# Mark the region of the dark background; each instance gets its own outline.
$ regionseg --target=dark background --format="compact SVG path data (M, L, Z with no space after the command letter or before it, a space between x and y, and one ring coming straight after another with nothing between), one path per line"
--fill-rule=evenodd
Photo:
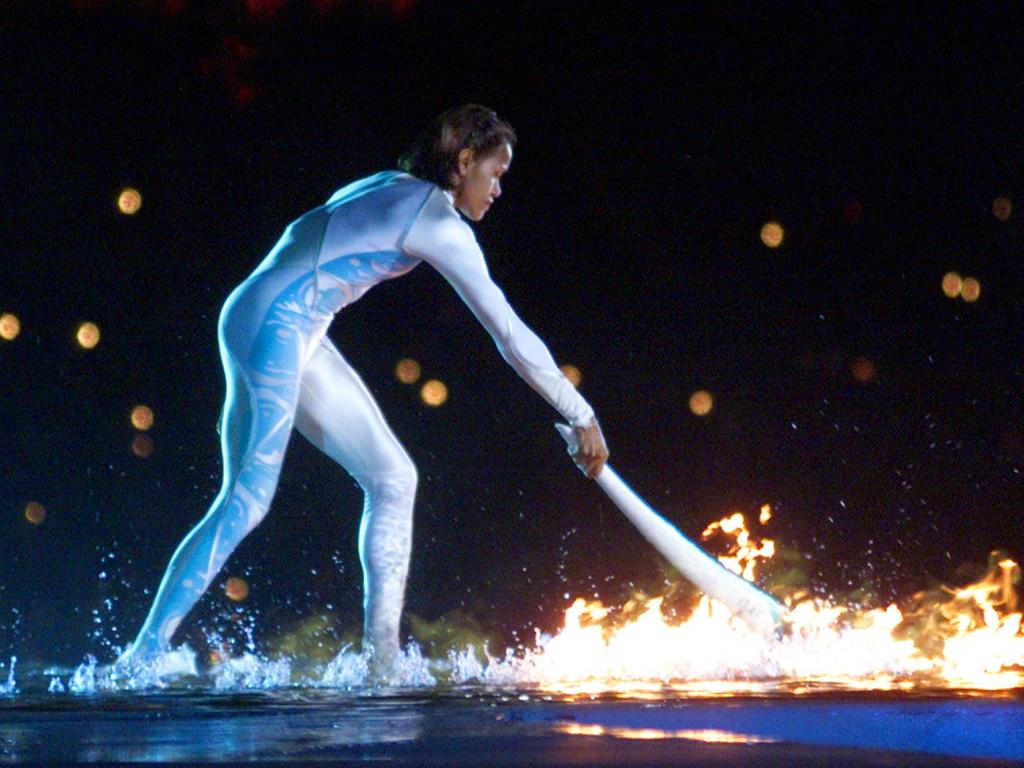
M965 577L998 546L1021 555L1021 220L992 215L996 196L1022 202L1022 19L1016 4L970 4L942 15L925 4L701 4L621 4L389 2L316 0L7 3L0 9L0 309L21 318L21 336L0 344L0 653L67 663L132 638L168 558L219 488L220 455L214 428L223 392L214 325L225 295L259 262L288 222L354 178L386 168L431 118L450 105L472 100L489 105L516 127L520 140L502 199L476 230L498 284L561 361L578 365L609 442L614 467L654 506L694 537L713 519L771 503L776 515L766 532L805 555L811 585L826 593L869 583L885 600ZM551 425L556 416L501 360L484 332L439 275L425 267L379 287L340 315L330 334L365 379L421 471L408 610L429 620L459 608L507 644L558 624L571 595L623 600L634 586L661 588L660 563L625 520L573 469ZM245 576L252 592L242 607L265 639L318 612L357 627L361 602L356 537L361 495L347 476L298 437L291 446L273 512L232 558L223 575ZM407 355L450 386L450 400L434 410L392 375L396 360ZM128 412L139 402L154 408L153 456L134 457ZM977 303L945 298L939 284L948 269L981 280ZM231 611L220 579L195 614L209 628ZM74 329L83 319L98 323L103 339L91 352L76 347ZM143 208L131 218L116 211L117 194L128 184L142 191ZM715 409L703 419L689 413L688 398L699 387L714 393ZM773 218L786 228L782 248L765 248L758 230ZM861 356L875 364L875 380L856 382L850 367ZM35 527L22 514L30 499L46 505L47 519Z

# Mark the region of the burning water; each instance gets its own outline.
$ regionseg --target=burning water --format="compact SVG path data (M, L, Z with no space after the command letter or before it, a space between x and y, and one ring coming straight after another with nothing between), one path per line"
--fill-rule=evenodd
M647 599L630 611L614 611L598 603L577 599L566 612L564 625L553 637L538 635L536 648L520 655L490 660L482 672L486 682L513 685L529 681L544 689L566 693L641 693L646 687L661 691L665 686L725 694L747 692L782 683L790 693L826 687L865 690L962 689L996 691L1024 686L1024 636L1015 588L1020 580L1020 567L1011 559L997 556L982 579L966 587L917 596L903 611L895 603L883 608L862 609L817 598L798 590L784 599L789 611L784 630L771 639L749 628L723 606L704 596L684 620L672 621L665 616L662 597ZM727 552L718 559L729 569L753 582L758 564L775 556L774 542L752 538L743 515L738 513L707 526L704 539L721 534L731 539ZM767 523L772 513L767 505L761 509L760 523ZM616 612L634 616L626 621L614 621Z
M1020 567L1008 557L995 557L983 578L968 586L919 595L906 604L867 609L819 598L797 589L782 597L789 610L784 630L769 638L751 629L717 602L702 596L684 619L669 618L664 610L665 596L634 600L616 609L577 598L565 612L564 625L552 635L537 631L533 646L492 654L487 648L454 650L441 659L427 659L414 643L403 652L387 684L408 687L481 685L569 696L607 694L642 696L673 692L723 696L776 690L796 694L817 690L1005 690L1024 687L1024 636L1015 588L1020 580ZM260 690L297 687L356 689L368 686L369 666L366 656L344 647L330 663L317 665L292 657L264 658L252 643L242 656L213 655L209 668L199 673L196 655L187 645L166 654L153 663L116 678L90 658L67 677L51 676L49 691L87 693L105 689L134 690L182 684L218 690ZM703 538L722 537L729 543L719 561L752 582L759 565L775 556L774 542L751 536L743 516L739 512L707 527ZM7 683L0 685L0 694L17 692L12 658ZM768 506L761 509L760 523L771 519Z

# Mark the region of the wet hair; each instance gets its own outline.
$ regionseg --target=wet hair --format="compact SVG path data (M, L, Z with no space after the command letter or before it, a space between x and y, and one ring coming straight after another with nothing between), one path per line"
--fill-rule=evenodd
M515 133L511 125L499 118L494 111L477 104L465 104L448 110L437 117L426 130L399 158L398 167L402 170L434 183L444 189L452 189L458 174L458 159L460 151L468 148L477 156L484 156L506 143L514 147L516 140Z

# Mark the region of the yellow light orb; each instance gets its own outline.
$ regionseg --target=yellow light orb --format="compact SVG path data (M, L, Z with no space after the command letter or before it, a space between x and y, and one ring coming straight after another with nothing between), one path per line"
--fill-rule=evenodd
M149 435L143 434L137 434L132 441L131 448L133 454L140 458L147 458L151 456L154 450L154 444L152 439Z
M0 338L10 341L16 338L20 334L21 327L19 318L13 314L9 313L5 313L0 316Z
M136 405L131 412L130 419L133 426L137 429L143 431L147 431L153 426L154 420L154 416L153 412L148 406L142 405Z
M971 303L975 302L980 298L981 287L979 281L972 277L968 277L963 280L961 295L964 301Z
M760 231L760 238L764 245L770 248L778 248L782 243L784 236L784 230L780 223L776 221L769 221L763 225Z
M963 283L961 276L957 273L952 271L946 273L942 279L942 290L945 295L950 298L955 298L961 294Z
M249 591L249 587L246 581L239 577L231 577L227 579L225 586L225 592L228 598L234 601L239 602L243 601L248 597Z
M78 328L76 334L77 341L82 348L87 349L92 349L99 343L100 337L100 332L98 327L92 322L84 322Z
M877 377L877 373L875 365L872 360L864 357L858 357L851 363L851 372L854 379L861 384L867 384L873 382Z
M141 207L142 200L141 195L136 189L128 187L122 190L118 198L117 206L120 212L126 215L133 215L138 212Z
M691 395L689 401L689 408L694 415L701 416L705 416L710 413L713 407L713 398L711 394L704 390L698 390Z
M416 360L409 358L403 358L396 364L395 373L396 378L402 383L407 384L412 384L419 380L421 376L421 366Z
M448 390L446 385L442 382L438 380L429 380L421 387L421 399L425 404L436 407L445 403L448 397Z
M39 525L44 521L46 514L46 508L40 503L35 501L31 501L25 506L24 515L27 521L34 525Z
M998 197L993 200L992 207L992 213L1000 221L1006 221L1012 216L1012 203L1007 197Z
M570 382L575 387L579 387L582 379L582 375L580 370L577 366L569 364L564 364L558 367L563 374Z
M772 516L772 512L771 505L766 503L761 508L759 514L759 522L763 525L770 521Z

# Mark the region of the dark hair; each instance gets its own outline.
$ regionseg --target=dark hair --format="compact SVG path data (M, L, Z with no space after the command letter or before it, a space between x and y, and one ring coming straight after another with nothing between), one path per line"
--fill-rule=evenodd
M436 118L427 129L399 158L397 167L420 178L433 182L444 189L451 189L458 172L458 157L461 150L469 148L476 155L485 155L505 143L514 146L516 138L513 128L498 117L494 111L477 104L466 104L447 110Z

